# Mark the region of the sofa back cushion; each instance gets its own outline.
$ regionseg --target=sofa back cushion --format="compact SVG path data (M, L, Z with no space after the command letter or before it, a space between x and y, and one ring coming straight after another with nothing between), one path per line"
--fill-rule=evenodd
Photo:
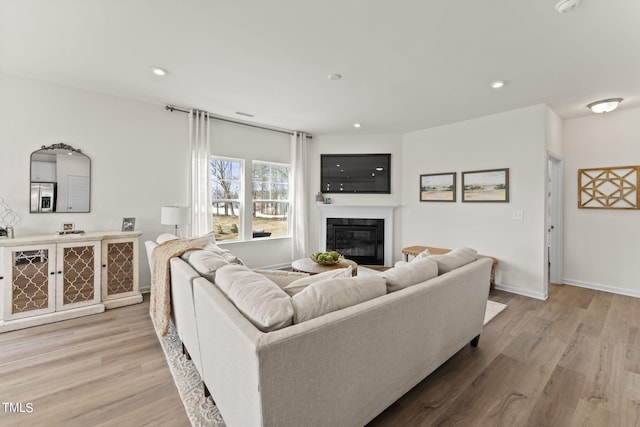
M202 276L213 282L215 281L215 274L218 269L230 263L219 254L205 250L197 250L190 254L188 262Z
M437 255L429 255L427 258L436 262L438 266L438 274L443 274L470 263L476 260L478 256L477 251L473 249L465 247L457 248L445 254Z
M352 266L348 266L347 268L343 268L331 270L303 278L300 278L289 284L283 288L288 295L293 296L299 293L311 285L328 279L342 277L352 277Z
M236 264L228 264L218 269L215 275L215 283L219 288L244 316L263 332L273 331L291 325L293 317L293 309L291 298L277 285L262 275L251 270L244 265Z
M379 275L386 280L387 292L393 292L432 279L438 275L438 264L429 257L424 257L419 259L415 259L408 263L402 264L385 271Z
M386 294L386 283L383 278L375 276L359 276L354 277L330 278L310 285L291 298L294 310L293 323L300 323L334 311L342 309Z

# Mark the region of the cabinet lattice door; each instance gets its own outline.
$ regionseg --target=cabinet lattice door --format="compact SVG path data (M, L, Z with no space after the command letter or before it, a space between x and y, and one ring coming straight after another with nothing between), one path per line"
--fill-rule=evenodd
M65 305L93 300L95 297L94 288L95 276L96 272L94 267L95 261L95 246L76 246L72 247L64 248L63 265L63 304Z
M49 284L49 249L39 249L35 250L20 250L12 253L12 281L11 314L26 313L36 310L45 310L49 308L50 299Z
M58 244L57 261L58 269L56 310L66 309L98 303L100 299L99 289L99 276L100 242L91 241L82 243L68 243Z
M134 291L134 241L128 241L130 242L110 243L107 246L107 284L106 286L107 296Z

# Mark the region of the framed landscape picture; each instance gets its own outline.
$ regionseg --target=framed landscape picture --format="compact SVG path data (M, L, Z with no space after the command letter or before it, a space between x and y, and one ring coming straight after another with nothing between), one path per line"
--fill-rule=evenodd
M475 171L462 172L462 188L463 186L462 199L463 202L509 202L509 168L504 169L499 169Z
M449 202L456 202L456 175L455 171L450 173L426 174L420 175L420 201Z

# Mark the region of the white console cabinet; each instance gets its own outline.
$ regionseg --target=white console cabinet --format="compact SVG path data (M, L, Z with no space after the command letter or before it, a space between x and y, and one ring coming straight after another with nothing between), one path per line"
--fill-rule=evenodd
M62 236L36 236L0 240L0 332L13 330L102 312L106 309L142 302L138 287L138 243L140 232L105 232Z

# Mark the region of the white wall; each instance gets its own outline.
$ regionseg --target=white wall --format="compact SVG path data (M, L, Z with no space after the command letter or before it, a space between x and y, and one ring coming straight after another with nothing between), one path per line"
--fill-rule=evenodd
M577 190L577 169L589 168L640 165L640 108L615 111L609 114L589 116L565 121L564 126L565 190L565 247L564 282L640 297L640 264L637 259L640 252L640 210L624 210L578 209Z
M422 245L449 248L464 246L475 248L482 254L492 255L499 259L496 280L498 287L538 298L546 298L545 251L545 199L547 131L547 107L543 105L530 107L403 135L402 190L403 207L400 211L401 246ZM509 168L510 203L461 203L461 171ZM419 201L419 175L423 174L457 172L457 199L455 203ZM513 211L523 211L524 221L511 220Z
M0 196L24 218L15 228L15 235L52 234L60 228L62 222L75 222L76 228L88 231L121 230L122 217L136 217L136 230L143 230L141 241L152 238L161 232L171 230L159 224L160 208L163 204L187 203L188 166L187 147L187 118L185 114L167 113L161 105L147 104L107 95L70 88L29 79L0 74L0 150L3 161L0 170ZM92 160L91 213L79 213L29 214L29 154L42 146L61 142L82 150ZM140 286L149 286L150 276L144 249L141 243Z
M308 170L310 203L309 214L310 212L309 246L311 251L326 250L319 247L319 212L315 203L315 196L320 190L320 154L334 154L391 153L391 194L327 194L326 196L331 198L333 204L346 205L400 205L402 196L402 139L400 135L315 135L309 143L309 166ZM401 251L398 228L396 224L393 254L399 259ZM394 220L397 225L397 208Z
M155 238L160 232L172 232L172 227L160 225L160 206L174 204L187 205L189 176L188 131L188 115L178 112L170 113L160 106L0 73L0 148L4 162L0 170L0 196L24 218L15 229L16 235L52 234L59 230L62 222L74 222L77 229L92 231L121 229L122 217L136 217L136 230L144 231L140 241ZM91 212L82 214L63 213L45 214L29 214L29 154L42 146L63 142L81 150L92 159ZM212 123L212 150L214 154L233 157L259 160L289 163L291 136L218 121ZM230 243L229 247L252 268L286 265L291 262L291 238L281 238L249 243ZM144 247L141 243L140 283L143 288L150 284L150 275Z

